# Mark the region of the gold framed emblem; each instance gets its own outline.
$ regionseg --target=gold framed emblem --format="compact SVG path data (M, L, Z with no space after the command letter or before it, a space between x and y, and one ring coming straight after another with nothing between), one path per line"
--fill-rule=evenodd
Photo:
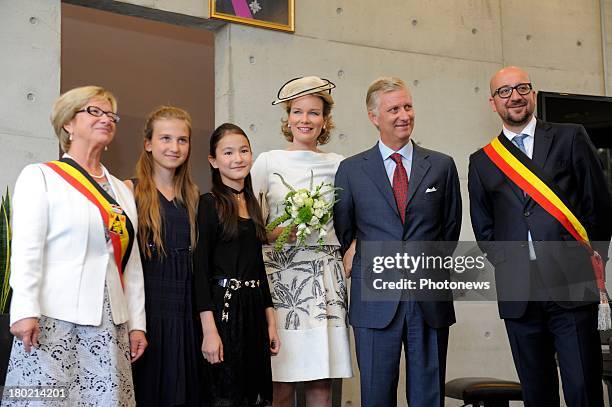
M295 14L295 0L209 0L210 14L211 18L277 30L289 32L294 32Z

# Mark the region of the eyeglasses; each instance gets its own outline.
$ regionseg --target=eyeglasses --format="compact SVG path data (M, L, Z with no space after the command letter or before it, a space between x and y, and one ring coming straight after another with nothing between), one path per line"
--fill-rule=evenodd
M497 95L501 98L510 98L515 89L519 95L524 96L528 94L532 91L532 87L531 83L521 83L515 86L503 86L497 89L493 92L492 97Z
M101 117L105 114L112 122L117 123L120 121L120 116L113 112L109 111L105 111L95 106L89 106L81 110L75 112L75 114L79 113L86 112L91 115L97 117Z

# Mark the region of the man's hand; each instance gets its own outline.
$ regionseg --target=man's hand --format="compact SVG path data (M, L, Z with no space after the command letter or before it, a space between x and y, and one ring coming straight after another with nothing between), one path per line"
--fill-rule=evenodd
M350 246L346 252L342 260L343 262L344 270L346 278L350 278L352 272L352 268L353 260L356 250L356 240L353 240Z

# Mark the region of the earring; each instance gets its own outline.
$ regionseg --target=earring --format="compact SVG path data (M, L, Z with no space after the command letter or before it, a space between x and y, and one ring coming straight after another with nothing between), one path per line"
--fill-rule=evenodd
M289 124L287 124L287 128L289 128L290 130L291 126L290 124Z
M71 134L73 133L69 134L69 140L72 141L73 141L73 134Z
M108 151L108 147L106 145L104 148L104 151Z

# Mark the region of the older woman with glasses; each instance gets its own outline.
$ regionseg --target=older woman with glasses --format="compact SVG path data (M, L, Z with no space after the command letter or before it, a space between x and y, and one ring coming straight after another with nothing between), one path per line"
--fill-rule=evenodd
M146 347L143 276L136 238L136 210L132 194L122 182L111 175L101 163L101 155L114 138L118 117L115 97L103 88L87 86L71 90L60 96L53 106L51 121L64 154L61 160L29 165L22 171L15 186L13 204L12 274L10 282L13 289L10 314L11 331L16 337L12 349L6 382L8 388L23 388L27 386L56 389L55 395L67 405L94 404L108 406L135 406L130 363L139 358ZM12 403L5 390L3 403Z

